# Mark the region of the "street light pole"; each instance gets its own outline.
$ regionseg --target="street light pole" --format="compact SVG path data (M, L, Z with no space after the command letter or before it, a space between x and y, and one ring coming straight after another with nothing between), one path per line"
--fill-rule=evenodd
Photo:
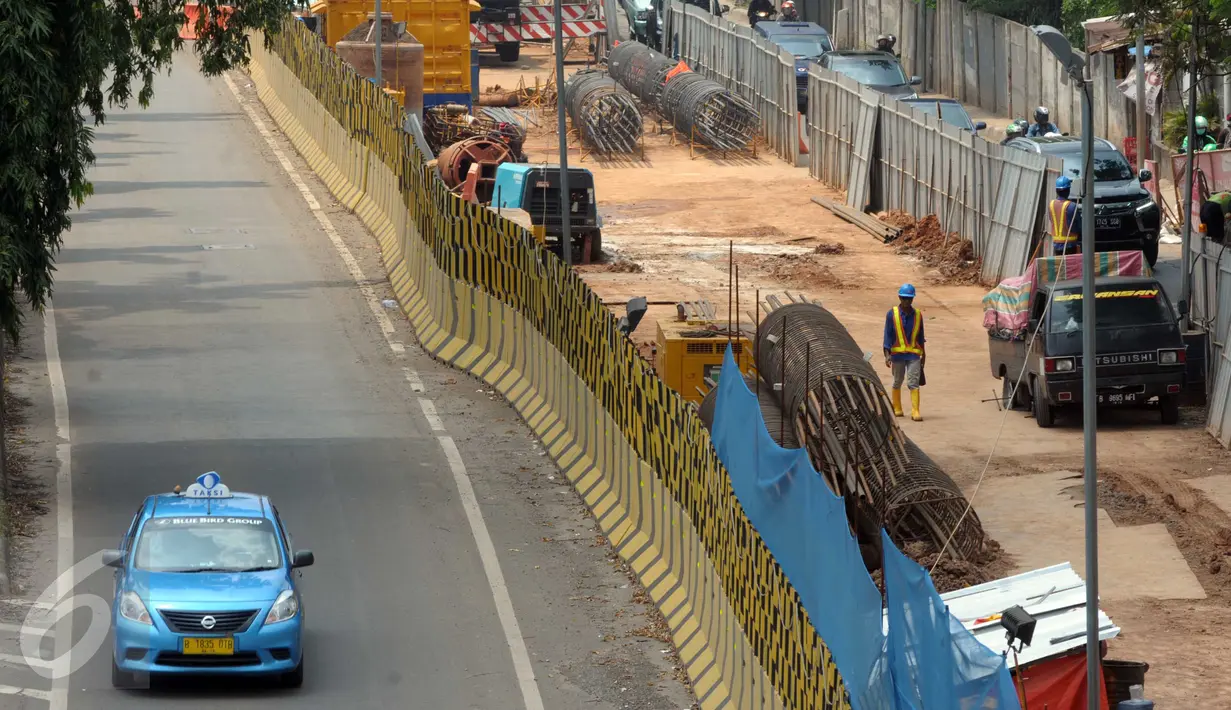
M382 41L382 0L375 0L375 13L374 66L374 79L378 89L382 87L382 62L383 58Z
M1149 141L1147 126L1145 89L1146 85L1144 27L1143 32L1137 37L1135 50L1137 61L1137 72L1135 85L1136 91L1136 103L1135 108L1138 163L1136 167L1138 171L1144 169L1146 160L1150 153L1148 149Z
M1101 663L1099 648L1098 560L1097 427L1096 351L1095 228L1093 194L1093 111L1090 80L1081 76L1082 96L1082 310L1082 348L1083 450L1086 586L1086 621L1087 625L1086 644L1088 710L1099 710L1099 671Z
M1087 66L1085 57L1074 50L1062 33L1053 26L1032 26L1033 31L1066 69L1068 74L1082 89L1082 166L1079 178L1082 183L1081 251L1082 255L1082 374L1084 519L1085 524L1086 622L1087 710L1100 710L1099 596L1097 514L1098 507L1096 434L1097 430L1096 345L1095 237L1093 191L1093 118L1092 85L1085 73Z
M560 216L561 220L561 256L566 266L572 266L572 244L570 218L571 212L568 167L567 142L567 125L564 92L565 77L563 32L562 25L562 0L554 0L554 44L556 59L556 90L559 145Z
M1187 111L1187 143L1184 194L1184 203L1180 210L1182 217L1181 275L1180 290L1181 331L1187 331L1189 326L1190 273L1192 221L1192 205L1194 178L1194 154L1196 150L1195 118L1197 95L1197 75L1196 71L1197 53L1196 35L1197 27L1194 19L1192 44L1190 48L1188 75L1190 84Z

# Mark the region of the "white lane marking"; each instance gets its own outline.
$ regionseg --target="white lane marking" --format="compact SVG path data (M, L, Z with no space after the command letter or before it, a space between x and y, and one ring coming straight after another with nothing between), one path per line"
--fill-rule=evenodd
M55 635L54 630L47 628L43 628L31 625L25 625L4 623L0 623L0 632L4 632L44 637L52 637Z
M20 667L39 668L52 669L54 662L40 658L0 653L0 664L8 664ZM56 691L53 686L52 697L54 698Z
M364 275L359 264L339 234L308 186L289 159L278 147L264 121L240 96L238 90L230 76L224 74L224 80L261 135L272 149L282 167L303 197L342 259L351 276L356 282L375 317L392 350L398 354L404 353L405 345L389 340L395 331L392 322L388 316L374 290Z
M56 599L63 600L70 596L76 583L72 570L74 561L71 447L68 395L59 352L55 312L52 302L48 299L44 312L45 353L53 403L55 425L58 439L56 450L59 466L56 479L57 537L57 563L58 571ZM71 644L72 628L71 615L65 615L59 621L54 640L54 658L62 660L66 667L71 668ZM53 677L49 698L50 710L68 710L68 675Z
M424 392L424 386L417 372L412 369L404 367L403 370L405 377L413 392L420 393Z
M543 710L543 704L523 636L520 630L495 549L486 525L460 452L450 436L442 435L437 438L448 462L484 568L506 638L509 644L518 681L527 710Z
M48 692L40 690L28 688L23 688L5 685L0 685L0 695L20 696L42 700L50 700L50 695Z
M469 525L477 547L510 652L524 704L525 710L543 710L544 706L525 642L520 629L497 555L459 450L449 435L439 435L437 439L450 466ZM224 80L243 109L300 192L331 240L376 316L389 347L396 353L401 353L405 346L392 340L393 326L358 264L303 179L277 143L265 123L248 102L243 101L230 75L224 75ZM446 431L443 423L436 414L434 404L426 398L419 398L420 405L433 431ZM409 368L403 368L407 380L416 393L424 390L417 373Z
M446 431L445 427L435 408L434 404L431 400L424 398L419 398L418 402L429 425L433 432L441 432Z

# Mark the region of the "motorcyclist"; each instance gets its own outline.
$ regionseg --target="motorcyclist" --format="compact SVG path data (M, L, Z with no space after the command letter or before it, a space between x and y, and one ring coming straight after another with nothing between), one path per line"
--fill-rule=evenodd
M1195 131L1197 138L1197 143L1195 151L1209 151L1218 149L1218 141L1209 131L1208 121L1202 116L1197 116L1195 120ZM1188 152L1188 137L1186 136L1183 141L1181 147L1181 152Z
M799 16L793 0L783 0L780 10L781 21L792 22L799 21Z
M1034 117L1035 123L1031 124L1027 133L1028 137L1043 137L1050 133L1060 133L1059 129L1055 124L1050 122L1049 115L1049 111L1045 106L1040 106L1035 109Z
M897 57L897 53L895 52L896 38L894 35L881 34L877 38L876 50L891 54Z
M1005 138L1001 141L1001 145L1006 145L1011 139L1022 137L1025 132L1021 125L1017 122L1013 122L1008 125L1005 130Z
M762 20L772 20L776 13L776 9L770 0L752 0L749 5L748 10L749 26L755 27L758 22Z

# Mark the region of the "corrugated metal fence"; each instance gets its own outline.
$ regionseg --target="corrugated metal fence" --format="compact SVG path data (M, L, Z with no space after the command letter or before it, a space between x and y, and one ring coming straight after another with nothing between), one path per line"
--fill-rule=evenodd
M1226 253L1226 247L1202 238L1194 238L1191 243L1191 253L1193 258L1192 289L1190 313L1193 322L1204 327L1208 333L1207 372L1212 373L1212 384L1208 398L1207 429L1224 447L1231 447L1231 353L1226 346L1231 324L1231 253Z
M809 74L809 106L807 125L811 148L809 166L812 177L846 192L849 207L904 211L919 218L934 213L946 231L955 231L972 242L976 255L983 259L983 279L991 281L1024 272L1042 225L1042 207L1050 172L1062 169L1060 161L1001 147L862 86L848 78L814 65Z
M770 148L780 157L794 166L799 156L799 128L795 62L793 55L753 33L750 27L734 24L719 16L708 13L695 6L672 0L668 0L664 17L665 24L664 37L675 41L674 48L690 68L720 83L733 92L750 101L759 113L764 136Z

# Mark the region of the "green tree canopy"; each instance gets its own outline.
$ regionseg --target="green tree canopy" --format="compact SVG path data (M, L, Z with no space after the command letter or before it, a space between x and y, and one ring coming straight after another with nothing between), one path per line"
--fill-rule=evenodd
M1149 37L1154 38L1155 54L1161 58L1164 74L1169 77L1189 70L1190 57L1189 53L1193 42L1197 44L1196 64L1193 68L1198 78L1220 76L1227 72L1226 61L1231 55L1231 0L1116 0L1118 13L1135 36L1144 32Z
M92 149L93 127L104 123L107 108L126 107L136 91L137 102L145 108L154 94L154 77L170 66L175 51L183 45L178 29L185 21L185 0L0 0L0 235L0 327L16 338L21 322L20 296L41 311L52 290L55 259L71 221L70 208L79 207L93 191L85 173L94 160ZM273 35L296 3L292 0L201 0L195 48L202 72L210 77L249 62L248 30L259 29ZM206 19L219 16L221 5L234 7L224 27Z

